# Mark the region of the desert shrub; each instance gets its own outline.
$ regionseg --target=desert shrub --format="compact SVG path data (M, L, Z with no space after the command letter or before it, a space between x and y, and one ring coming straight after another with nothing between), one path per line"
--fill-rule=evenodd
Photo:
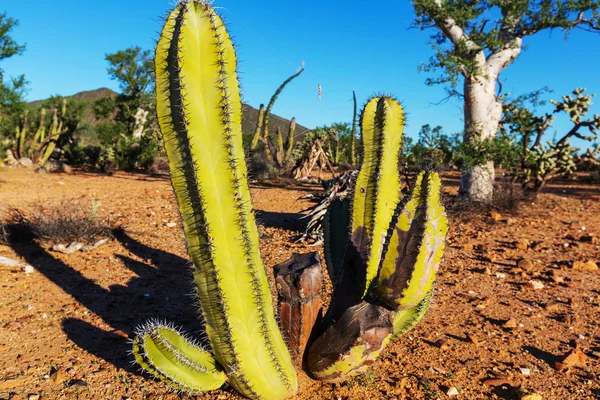
M11 210L11 214L8 219L10 223L4 224L7 229L7 239L13 240L13 231L26 231L43 242L53 244L68 244L74 242L80 242L86 244L90 244L102 238L111 237L115 225L108 220L102 221L98 218L98 212L101 202L92 201L87 207L75 200L63 200L53 205L37 204L33 206L26 212L14 209Z
M124 124L117 122L104 122L97 125L96 130L101 149L97 162L102 167L109 164L118 169L128 171L141 169L142 170L150 169L160 148L158 140L152 134L148 133L139 138L130 136L123 134L126 128Z
M249 177L250 180L262 180L273 179L279 175L279 171L275 168L273 164L268 161L264 151L257 151L255 150L246 155L247 165Z
M101 147L97 145L86 145L76 144L65 149L64 155L66 160L69 165L89 165L93 166L98 164L100 157L101 151Z

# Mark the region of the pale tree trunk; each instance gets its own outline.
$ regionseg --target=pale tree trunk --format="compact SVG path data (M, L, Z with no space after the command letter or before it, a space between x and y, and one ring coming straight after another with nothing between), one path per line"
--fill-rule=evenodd
M464 79L464 142L467 143L494 138L499 125L502 112L502 105L496 100L495 81L490 82L489 77L479 75ZM490 201L493 195L493 188L495 175L494 170L494 163L490 160L484 164L475 166L470 169L463 169L459 195L473 201Z
M481 50L475 57L478 67L477 74L465 74L464 83L464 143L493 139L497 133L503 109L501 103L497 100L496 89L496 82L500 73L504 69L521 53L522 38L511 38L510 42L503 48L491 54L486 58ZM493 159L469 169L463 169L459 194L462 197L474 202L486 202L492 200L493 196L495 175Z
M436 24L445 36L456 46L461 46L470 54L475 65L475 70L470 70L464 65L459 65L464 79L464 139L465 143L495 138L502 112L502 105L497 101L496 90L496 82L502 70L508 66L520 53L522 45L522 38L514 34L517 21L511 18L506 18L502 23L500 36L505 44L486 56L484 49L469 37L455 19L448 17L436 19ZM463 168L461 183L459 194L464 198L473 201L487 201L492 200L495 174L494 169L494 164L491 160L467 170ZM440 13L444 5L444 0L434 0Z

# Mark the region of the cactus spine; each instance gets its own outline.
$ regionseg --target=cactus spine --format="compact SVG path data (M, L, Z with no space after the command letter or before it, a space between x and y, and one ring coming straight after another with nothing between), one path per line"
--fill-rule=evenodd
M216 362L225 372L229 383L247 397L258 399L281 399L293 394L297 388L296 374L273 314L273 306L266 274L258 248L258 233L252 208L242 145L241 118L241 103L236 72L236 55L228 33L221 19L207 2L185 1L176 6L167 19L156 50L157 113L169 160L172 182L182 218L188 251L194 265L194 278L208 336ZM146 341L140 339L136 353L152 357L145 347ZM176 380L179 375L167 374L167 380ZM208 391L212 386L198 387Z

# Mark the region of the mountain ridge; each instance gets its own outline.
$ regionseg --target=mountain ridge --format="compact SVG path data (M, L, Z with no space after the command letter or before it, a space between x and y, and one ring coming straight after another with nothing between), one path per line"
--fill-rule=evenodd
M95 101L108 96L115 97L118 93L108 88L104 87L92 90L82 91L69 96L63 96L66 98L74 98L78 100L89 102L84 112L84 123L94 126L99 122L92 113L92 106ZM242 130L244 134L254 134L258 118L258 110L247 103L242 103ZM290 120L272 113L271 112L269 123L271 135L273 136L279 126L282 130L285 140L289 129ZM298 124L296 124L296 142L298 142L304 137L304 133L309 131L310 129ZM32 101L28 103L30 107L36 107L42 104L46 99Z

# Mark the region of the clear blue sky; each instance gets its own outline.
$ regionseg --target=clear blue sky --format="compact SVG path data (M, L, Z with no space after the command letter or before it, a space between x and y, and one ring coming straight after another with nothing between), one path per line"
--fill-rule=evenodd
M447 133L462 131L462 112L459 100L433 106L446 96L442 87L428 87L423 83L429 74L417 72L417 67L433 54L427 43L429 33L410 28L414 15L409 1L307 0L302 2L218 0L214 3L230 25L230 31L237 41L244 101L256 107L267 102L278 85L305 62L306 72L288 86L275 104L274 113L289 118L296 116L300 124L310 127L341 121L350 121L352 117L352 90L356 90L360 104L375 92L392 93L402 100L408 113L407 135L415 137L422 124L441 125ZM28 46L24 55L4 62L2 66L9 76L24 73L30 82L29 100L43 99L53 94L70 95L80 91L106 87L118 90L116 82L110 80L106 72L105 54L136 45L151 49L162 25L161 17L173 4L173 0L109 0L93 2L68 0L3 0L0 10L21 21L12 36ZM504 90L518 95L547 86L554 90L553 97L558 98L578 86L598 95L591 111L600 114L600 35L574 30L566 42L561 31L546 31L524 40L528 48L503 74ZM559 130L569 128L564 118L554 125ZM317 84L323 86L323 99L318 102Z

